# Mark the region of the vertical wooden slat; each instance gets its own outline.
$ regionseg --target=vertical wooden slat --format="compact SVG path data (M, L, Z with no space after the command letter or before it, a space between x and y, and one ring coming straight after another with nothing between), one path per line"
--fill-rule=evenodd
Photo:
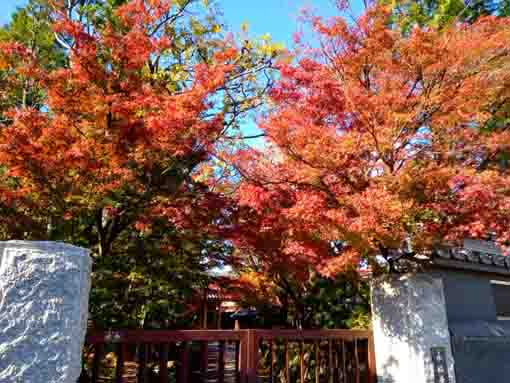
M123 343L119 343L116 350L117 358L116 368L115 377L116 375L115 382L118 383L123 383L124 364L125 344Z
M276 377L277 371L277 365L278 357L277 352L278 352L277 348L278 346L275 338L272 351L273 369L273 373ZM274 379L274 382L276 383L276 379Z
M257 373L258 375L259 347L259 339L255 330L248 330L248 364L247 369L248 383L257 383L258 379Z
M320 383L320 350L319 341L315 341L314 343L315 351L315 383Z
M332 340L330 339L328 339L328 355L329 361L328 368L329 366L328 377L329 383L334 383L334 376L333 357L333 347Z
M270 372L269 370L270 378L270 383L273 383L274 379L274 372L275 356L275 352L274 343L272 339L269 342L270 351L269 349L270 355Z
M191 346L190 342L182 342L181 347L179 353L179 364L180 364L178 372L177 383L189 383L190 367L190 358Z
M289 344L288 339L285 339L285 371L286 383L290 383L290 361L289 348Z
M225 377L225 341L220 341L219 344L218 366L218 374L219 374L218 378L218 382L220 383L224 383Z
M338 341L334 339L334 371L335 369L334 379L335 383L339 383L340 381L340 360L339 362L340 355Z
M235 369L236 379L236 383L241 383L241 378L240 369L241 365L240 356L241 358L240 350L241 346L240 342L236 341L235 344Z
M376 361L375 356L375 350L373 337L372 333L368 338L368 366L367 379L367 383L377 383Z
M249 340L248 331L245 331L241 339L240 344L240 351L239 349L240 354L239 358L240 362L239 371L240 378L239 379L241 383L249 383L248 368Z
M92 370L92 383L97 383L99 380L99 375L104 345L102 344L96 344L94 348L94 356Z
M358 343L356 338L354 341L355 355L355 359L356 369L355 367L356 375L356 383L360 383L360 369L359 362L358 347Z
M305 373L305 369L304 350L304 341L301 341L300 344L300 383L304 383Z
M347 383L347 369L346 362L347 358L346 355L345 340L342 340L342 379L342 383Z
M208 372L208 361L209 343L206 341L204 341L200 343L200 371L201 377L205 380L206 377Z
M160 380L159 378L160 383L167 383L169 382L168 371L168 363L169 345L165 343L160 346L159 365L159 370Z
M149 383L148 378L147 360L148 356L148 345L144 343L138 346L139 350L138 351L138 364L137 379L139 383Z

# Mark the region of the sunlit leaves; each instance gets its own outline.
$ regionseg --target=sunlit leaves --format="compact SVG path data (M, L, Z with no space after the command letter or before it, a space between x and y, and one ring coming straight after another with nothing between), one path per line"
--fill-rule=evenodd
M3 99L8 100L6 117L0 130L0 207L2 214L0 234L5 239L15 238L64 240L91 249L95 262L91 316L101 325L144 323L143 319L181 321L189 310L195 289L203 287L209 278L206 272L226 261L231 247L222 237L232 203L225 195L233 186L223 175L216 159L224 152L235 150L241 140L232 135L244 113L259 106L270 82L267 72L271 67L273 52L242 51L234 39L223 36L222 25L212 9L205 9L201 0L184 1L156 0L88 0L80 2L46 2L41 0L46 17L43 37L48 36L48 44L64 59L40 55L41 43L34 47L29 38L16 42L11 33L1 45ZM26 102L26 84L41 91L38 103ZM21 31L30 30L35 18L24 15Z
M430 28L416 28L404 35L386 26L390 8L371 8L354 23L338 18L327 20L310 16L309 20L317 32L319 43L303 52L297 63L281 63L280 68L281 79L272 93L272 110L259 126L272 144L273 151L262 153L253 150L240 153L236 163L245 179L238 193L240 202L258 216L257 229L250 230L257 240L239 239L240 245L271 268L312 266L328 275L370 262L374 267L378 256L392 257L406 249L412 253L426 253L445 240L455 241L467 236L480 237L492 231L503 245L510 244L508 212L509 195L507 169L501 165L509 140L506 123L500 122L496 131L484 127L493 119L490 111L493 105L508 108L507 90L510 78L506 69L510 62L510 56L505 46L510 37L510 23L506 18L484 17L472 25L448 24L440 31ZM342 249L334 251L329 245L335 241L342 243Z

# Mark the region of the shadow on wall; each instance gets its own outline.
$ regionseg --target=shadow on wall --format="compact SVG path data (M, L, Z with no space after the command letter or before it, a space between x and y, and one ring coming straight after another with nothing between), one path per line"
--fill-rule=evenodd
M399 363L397 359L392 355L390 355L383 366L383 371L382 369L380 377L379 375L379 370L378 373L378 383L396 383L396 381L393 376L391 372L399 368Z
M448 346L449 342L450 335L448 329L442 282L427 275L418 274L401 276L386 276L373 282L372 289L372 306L374 333L376 344L376 354L379 383L424 382L433 379L432 372L431 347ZM453 366L453 360L448 347L447 355L448 365ZM454 371L449 371L450 377Z

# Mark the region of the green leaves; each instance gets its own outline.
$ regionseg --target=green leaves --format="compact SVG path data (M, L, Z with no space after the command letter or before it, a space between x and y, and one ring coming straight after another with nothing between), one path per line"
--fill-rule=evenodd
M56 42L51 26L48 9L41 5L35 0L31 0L27 6L15 12L10 22L0 29L0 42L16 42L24 45L36 56L38 64L47 69L59 68L66 64L65 52ZM12 81L14 76L9 84L3 82L9 71L5 66L0 71L0 83L3 89L0 99L0 114L12 106L29 106L38 109L43 107L45 95L43 90L35 83L22 74L17 75L17 82Z
M398 26L405 33L409 33L412 28L416 25L421 26L429 26L437 29L441 29L453 22L460 21L473 22L481 16L488 15L508 16L509 5L507 0L502 1L486 0L475 0L467 2L462 0L380 0L381 3L390 5L393 9L391 23Z

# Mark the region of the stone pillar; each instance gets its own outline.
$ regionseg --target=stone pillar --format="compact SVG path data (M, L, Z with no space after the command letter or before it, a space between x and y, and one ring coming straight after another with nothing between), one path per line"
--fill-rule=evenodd
M423 274L396 277L389 277L374 281L372 288L372 302L373 326L378 383L455 383L454 362L451 349L442 280Z
M53 242L9 241L0 243L0 383L76 383L81 371L81 353L87 324L91 263L88 250L66 244Z

